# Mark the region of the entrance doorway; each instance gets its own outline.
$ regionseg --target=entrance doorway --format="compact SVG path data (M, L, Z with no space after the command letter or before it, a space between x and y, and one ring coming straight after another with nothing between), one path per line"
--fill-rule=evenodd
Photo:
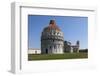
M46 49L46 54L48 54L48 49Z

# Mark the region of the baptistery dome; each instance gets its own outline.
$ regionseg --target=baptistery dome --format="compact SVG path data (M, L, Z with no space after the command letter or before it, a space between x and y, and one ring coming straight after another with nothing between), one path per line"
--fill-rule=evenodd
M44 30L45 31L55 30L56 32L56 30L59 31L60 31L60 29L56 24L54 20L50 20L49 26L45 27Z
M48 26L43 29L41 36L41 53L44 54L62 54L63 52L64 45L64 41L63 32L61 30L56 24L55 20L50 20L50 22Z

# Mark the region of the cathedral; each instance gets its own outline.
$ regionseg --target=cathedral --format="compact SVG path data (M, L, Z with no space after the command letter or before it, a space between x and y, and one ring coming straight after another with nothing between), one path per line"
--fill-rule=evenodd
M55 20L50 20L49 25L43 29L41 36L41 54L61 54L69 52L71 53L80 51L79 50L79 41L76 42L76 45L71 45L71 43L67 41L64 41L64 36L62 31L61 30L56 24Z

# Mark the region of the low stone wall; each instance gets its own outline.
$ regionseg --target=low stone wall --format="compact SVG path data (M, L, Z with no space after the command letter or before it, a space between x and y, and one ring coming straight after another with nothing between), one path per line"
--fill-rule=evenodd
M28 52L28 54L41 54L41 50L39 49L29 49Z

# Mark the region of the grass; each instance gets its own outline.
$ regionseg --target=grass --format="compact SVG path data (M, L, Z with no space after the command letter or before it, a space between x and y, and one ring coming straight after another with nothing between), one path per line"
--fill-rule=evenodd
M50 60L63 59L77 59L88 58L88 53L66 53L64 54L36 54L38 55L34 54L28 54L28 59L29 61L36 60Z

